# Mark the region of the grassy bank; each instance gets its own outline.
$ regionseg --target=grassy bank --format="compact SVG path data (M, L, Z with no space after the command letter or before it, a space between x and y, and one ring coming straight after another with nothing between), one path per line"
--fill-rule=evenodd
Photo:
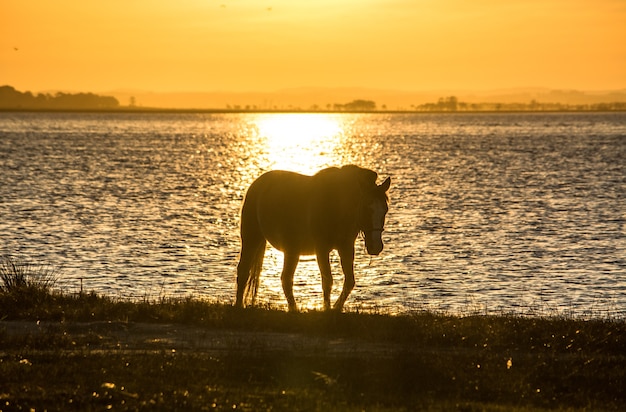
M396 316L371 313L328 313L314 312L291 314L269 308L237 310L227 305L191 299L163 299L152 302L127 302L93 294L68 295L56 293L40 282L17 281L15 285L0 287L0 410L104 410L110 408L120 410L442 410L621 410L626 403L626 323L622 320L599 319L529 318L510 316L452 316L422 312Z

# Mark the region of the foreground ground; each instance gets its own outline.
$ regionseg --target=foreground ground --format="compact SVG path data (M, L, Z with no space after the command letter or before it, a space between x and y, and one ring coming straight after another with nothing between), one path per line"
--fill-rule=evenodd
M555 318L525 318L510 316L445 316L426 312L399 316L356 313L339 314L314 312L295 314L263 308L236 310L228 306L192 300L151 303L117 302L90 294L73 297L50 295L36 301L22 302L0 295L0 410L377 410L622 410L626 402L626 323L622 320L583 320Z

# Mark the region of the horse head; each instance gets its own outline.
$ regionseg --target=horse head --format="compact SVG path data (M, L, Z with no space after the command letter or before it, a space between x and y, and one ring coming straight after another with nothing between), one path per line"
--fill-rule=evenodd
M377 255L381 253L384 247L382 237L382 233L384 230L385 219L388 209L388 199L387 192L391 183L390 177L388 177L380 186L374 183L374 187L365 191L365 195L363 199L360 221L360 228L364 235L367 252L371 255Z

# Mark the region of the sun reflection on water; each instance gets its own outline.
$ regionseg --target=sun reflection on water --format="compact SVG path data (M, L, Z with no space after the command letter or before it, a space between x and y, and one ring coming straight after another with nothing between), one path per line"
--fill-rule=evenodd
M340 164L341 160L340 152L344 137L344 131L342 121L338 116L325 114L264 114L254 120L258 134L257 137L267 163L265 166L267 170L276 169L288 170L306 174L312 174L325 167Z

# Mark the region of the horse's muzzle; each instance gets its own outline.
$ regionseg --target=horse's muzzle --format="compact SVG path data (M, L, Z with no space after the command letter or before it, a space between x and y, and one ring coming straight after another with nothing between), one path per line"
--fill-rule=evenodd
M375 231L365 233L365 244L368 254L373 255L377 255L381 253L384 247L382 239L382 231L374 230Z

